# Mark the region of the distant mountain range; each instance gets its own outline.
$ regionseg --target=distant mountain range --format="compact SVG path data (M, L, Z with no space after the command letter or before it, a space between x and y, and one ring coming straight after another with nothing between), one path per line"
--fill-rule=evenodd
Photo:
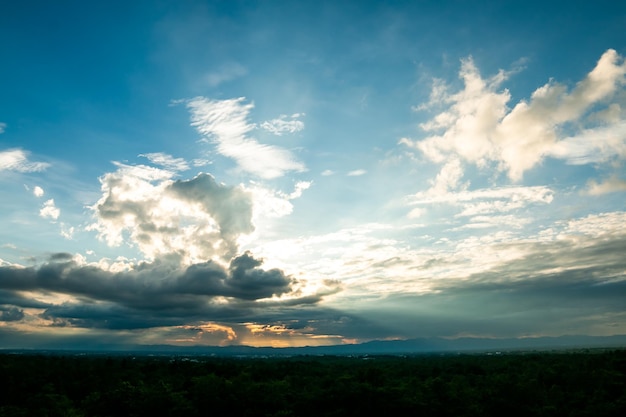
M276 348L268 347L254 347L241 345L217 346L136 345L128 346L110 345L88 346L43 346L36 350L63 351L71 351L145 355L149 354L219 356L281 356L314 355L398 355L441 353L457 353L515 351L554 350L594 348L626 348L626 334L602 337L586 336L572 336L498 339L480 338L458 338L454 339L436 338L420 338L405 340L379 340L356 344Z

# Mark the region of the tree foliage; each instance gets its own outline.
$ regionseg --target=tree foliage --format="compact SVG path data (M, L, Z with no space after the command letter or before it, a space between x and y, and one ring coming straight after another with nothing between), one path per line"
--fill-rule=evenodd
M596 353L537 353L527 354L394 357L306 357L253 359L229 358L134 357L129 356L0 354L0 372L4 387L0 392L0 416L205 416L216 415L249 416L360 416L364 415L492 416L510 415L543 416L626 416L626 351L616 350Z

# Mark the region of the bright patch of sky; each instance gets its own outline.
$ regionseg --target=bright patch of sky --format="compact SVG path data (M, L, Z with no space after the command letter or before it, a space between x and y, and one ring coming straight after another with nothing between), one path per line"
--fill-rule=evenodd
M104 334L111 343L299 345L346 343L373 339L471 335L490 337L626 334L626 261L623 255L626 245L626 5L612 0L579 4L483 2L480 7L464 1L414 2L217 2L200 0L187 2L14 2L0 7L0 44L0 310L0 347L35 347L53 343L97 344Z

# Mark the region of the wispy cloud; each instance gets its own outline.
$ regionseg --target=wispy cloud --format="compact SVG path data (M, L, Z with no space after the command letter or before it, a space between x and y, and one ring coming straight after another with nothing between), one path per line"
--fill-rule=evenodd
M298 113L290 116L282 115L278 118L268 121L266 121L260 124L261 128L279 136L283 135L285 133L295 133L304 129L304 124L299 118L304 115Z
M196 158L192 160L192 163L194 167L200 167L210 165L212 164L212 161L208 159L198 158Z
M556 158L564 160L571 165L602 164L615 160L626 160L626 119L609 125L587 129L580 132L575 136L565 138L555 143L547 155Z
M206 137L208 142L216 144L217 150L221 155L234 159L241 170L262 178L269 179L280 177L290 171L304 171L305 167L290 151L276 146L261 144L255 139L248 136L256 126L248 121L250 111L255 107L252 103L245 103L245 98L222 100L213 100L201 97L187 101L187 106L191 113L192 124L200 133Z
M7 125L6 123L0 122L0 134L4 133L6 129Z
M368 172L364 169L356 169L358 170L353 170L348 172L347 175L348 176L361 176L366 174Z
M11 149L3 151L0 151L0 171L13 171L25 173L30 172L41 172L48 168L51 164L44 162L33 162L29 161L29 152L18 148L19 149Z
M457 216L472 216L507 212L525 207L531 204L550 204L554 197L554 192L550 188L543 186L524 187L523 186L511 187L491 188L453 192L440 192L436 188L407 197L408 205L427 205L444 203L461 207L462 211Z
M72 240L74 235L75 229L73 226L68 226L64 224L61 224L61 236L68 240Z
M151 162L164 168L175 171L184 171L189 169L188 163L182 158L175 158L169 154L163 153L149 153L145 154L141 154L138 156L147 158Z
M236 63L229 63L221 66L216 70L205 75L204 79L210 87L215 87L226 82L239 78L246 75L248 71L243 65Z

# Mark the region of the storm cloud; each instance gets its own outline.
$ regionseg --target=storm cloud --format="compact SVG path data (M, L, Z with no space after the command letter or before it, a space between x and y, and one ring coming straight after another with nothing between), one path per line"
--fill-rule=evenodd
M14 304L2 312L4 321L18 317L18 308L46 308L40 317L54 321L53 325L75 325L81 327L104 327L127 328L160 326L178 324L196 320L236 319L260 307L279 308L284 301L286 306L316 303L324 295L323 291L316 294L301 294L301 282L277 269L263 269L261 260L247 252L232 259L227 267L211 260L186 267L177 267L170 263L141 263L126 272L112 272L95 265L82 264L75 259L67 260L67 254L56 254L51 256L49 261L37 267L25 267L6 266L0 267L0 287L3 296L2 301ZM61 302L33 303L33 299L20 298L19 293L26 292L46 294L61 294L72 299Z

